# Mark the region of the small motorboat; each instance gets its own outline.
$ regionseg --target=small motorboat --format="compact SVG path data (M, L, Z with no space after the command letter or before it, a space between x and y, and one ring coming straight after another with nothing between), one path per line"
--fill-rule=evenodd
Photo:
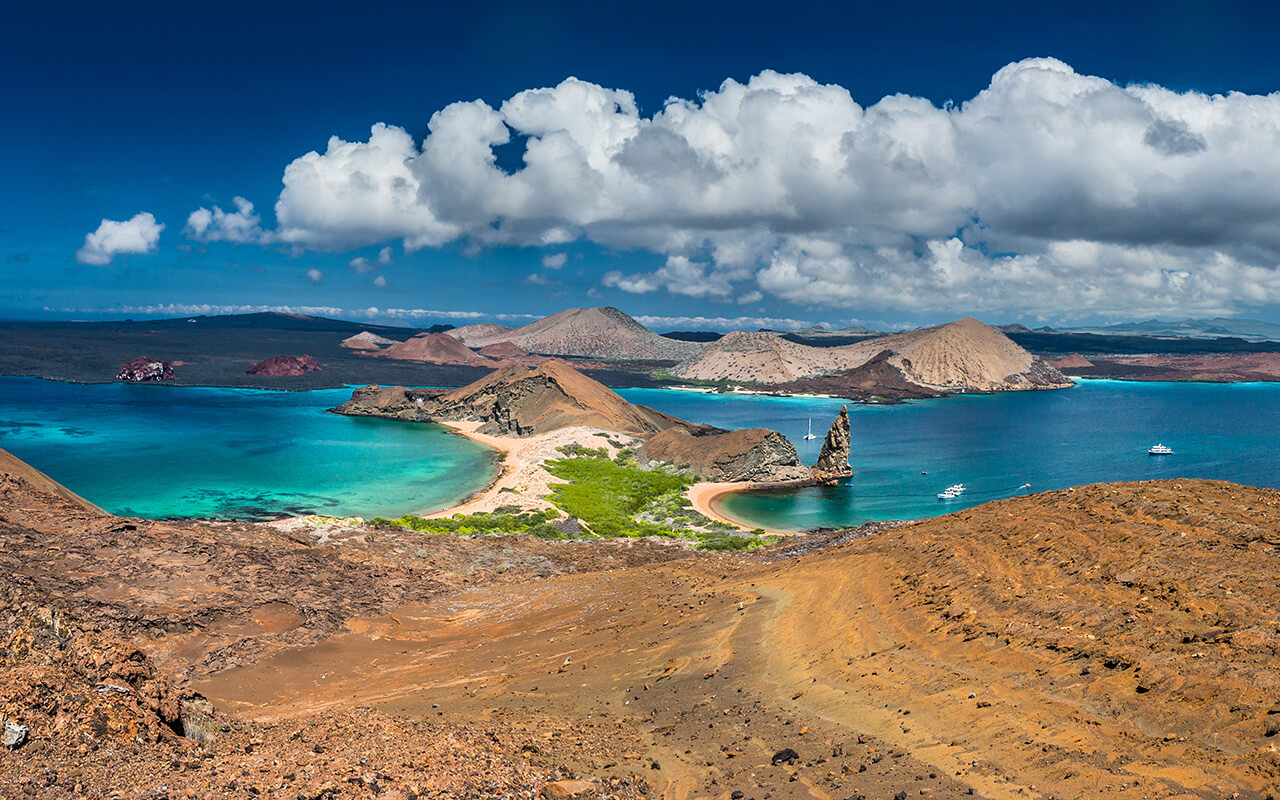
M1154 445L1148 449L1148 454L1153 456L1162 455L1172 455L1174 451L1161 443Z

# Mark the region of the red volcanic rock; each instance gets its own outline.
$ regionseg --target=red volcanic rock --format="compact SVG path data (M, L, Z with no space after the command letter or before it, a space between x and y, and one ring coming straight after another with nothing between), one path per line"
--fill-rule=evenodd
M299 376L311 372L321 370L320 366L313 357L306 355L296 356L280 355L261 362L248 371L247 374L273 377L282 376Z
M173 362L167 361L160 361L141 356L123 364L116 377L117 380L133 382L155 382L176 379L172 371Z

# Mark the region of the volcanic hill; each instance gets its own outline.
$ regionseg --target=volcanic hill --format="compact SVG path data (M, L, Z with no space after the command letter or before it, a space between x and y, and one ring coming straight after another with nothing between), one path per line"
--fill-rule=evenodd
M855 370L887 352L883 360L912 385L937 392L972 391L997 391L1069 387L1071 382L1047 364L1021 348L1000 331L969 317L952 323L867 340L848 345L825 348L799 344L767 332L736 332L706 346L701 354L677 366L672 372L679 377L707 381L729 381L796 386L797 381ZM857 384L863 376L852 374L852 382ZM865 384L850 387L865 392Z
M341 341L340 346L344 348L356 350L379 350L386 346L398 343L398 341L366 331L360 332Z
M476 366L495 366L496 362L477 353L466 346L457 339L445 333L423 333L415 336L405 341L394 344L372 354L379 357L402 360L440 364Z
M677 361L693 357L703 348L701 344L667 338L654 333L620 310L610 307L593 308L570 308L513 330L500 326L468 326L447 332L471 347L481 347L506 341L513 343L528 352L546 355L585 357L604 360L660 360Z
M464 387L450 390L415 389L369 386L355 391L351 400L334 409L336 413L357 416L375 416L416 421L478 421L483 423L482 432L497 435L528 436L566 427L584 425L643 438L682 421L642 406L633 405L608 388L558 360L550 360L536 367L514 365L496 371Z

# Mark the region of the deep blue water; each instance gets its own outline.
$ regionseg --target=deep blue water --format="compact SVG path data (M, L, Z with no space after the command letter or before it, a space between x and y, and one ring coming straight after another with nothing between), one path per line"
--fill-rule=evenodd
M339 515L390 516L448 506L484 486L493 473L492 452L438 426L337 416L324 411L350 398L350 389L297 392L111 384L82 385L0 376L0 445L91 501L114 513L152 518L187 517L254 519L297 513Z
M1205 384L1084 381L1068 390L950 398L893 406L850 405L853 479L847 485L734 495L722 501L722 511L751 525L791 530L936 515L1024 492L1041 491L1097 482L1182 477L1214 478L1280 489L1280 384ZM773 427L793 440L806 464L815 461L822 440L803 441L808 417L820 438L843 402L816 398L774 398L635 389L622 392L628 399L692 420L727 427ZM962 481L970 490L958 500L940 501L935 496L942 488ZM1148 457L1146 449L1159 441L1175 449L1174 456Z

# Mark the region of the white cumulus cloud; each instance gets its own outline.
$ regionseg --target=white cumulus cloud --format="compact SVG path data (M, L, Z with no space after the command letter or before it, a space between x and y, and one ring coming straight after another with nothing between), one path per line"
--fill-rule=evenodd
M260 216L254 212L254 204L242 197L237 196L232 199L237 211L228 212L215 205L211 208L202 207L190 213L183 233L190 238L201 242L224 241L236 243L247 243L254 242L265 243L270 240L270 235L260 227Z
M548 254L541 259L542 266L547 269L556 270L563 268L567 261L567 254L562 252L552 254Z
M324 152L309 152L288 165L276 207L277 239L302 248L343 250L401 240L406 251L464 240L471 248L505 244L546 247L583 239L612 248L640 248L660 255L664 263L652 272L604 274L603 285L634 293L659 291L729 301L758 293L810 306L898 309L1122 314L1226 312L1280 301L1280 158L1280 95L1212 95L1145 84L1125 86L1076 72L1060 60L1036 57L1004 66L974 98L942 108L925 99L895 94L864 108L841 86L766 70L744 82L731 79L693 99L671 98L656 113L642 115L631 93L570 78L555 86L519 92L495 108L482 101L453 103L433 114L420 145L400 127L375 124L364 142L331 138ZM512 172L499 167L494 148L520 137L524 165Z
M314 284L318 284L323 280L324 274L322 270L313 267L306 270L305 275L310 282Z
M151 213L141 212L127 220L120 221L103 219L96 230L86 235L84 243L76 253L76 259L82 263L94 265L107 265L118 254L140 254L154 252L161 232L165 226L157 221Z

